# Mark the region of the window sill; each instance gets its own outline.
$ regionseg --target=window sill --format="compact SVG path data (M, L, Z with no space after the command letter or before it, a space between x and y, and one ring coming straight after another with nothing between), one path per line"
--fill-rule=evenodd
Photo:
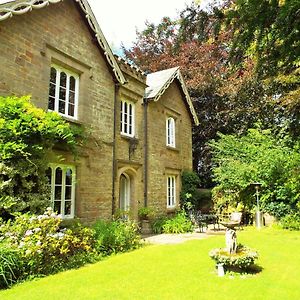
M176 204L175 206L169 207L167 207L167 211L170 212L175 212L177 209Z
M79 120L67 117L68 116L61 115L62 118L66 121L70 123L72 123L78 125L83 125L83 122L79 121Z
M176 151L174 152L179 152L180 151L177 147L167 146L166 145L167 150Z
M134 137L136 136L131 136L121 133L120 136L121 134L121 138L122 138L129 141L130 142L138 142L138 138Z

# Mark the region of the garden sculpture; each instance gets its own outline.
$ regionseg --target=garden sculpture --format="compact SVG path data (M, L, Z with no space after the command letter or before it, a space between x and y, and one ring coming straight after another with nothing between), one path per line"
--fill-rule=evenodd
M227 250L229 254L232 254L236 253L237 245L237 240L236 231L234 229L230 228L226 228L225 238L226 246Z

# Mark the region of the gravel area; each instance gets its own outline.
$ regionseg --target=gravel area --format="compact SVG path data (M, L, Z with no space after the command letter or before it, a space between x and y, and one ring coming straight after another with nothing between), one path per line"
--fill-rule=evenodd
M145 242L147 242L151 244L177 244L182 243L189 240L202 239L209 237L210 236L205 233L201 233L195 232L194 233L176 234L165 234L153 235L144 237Z

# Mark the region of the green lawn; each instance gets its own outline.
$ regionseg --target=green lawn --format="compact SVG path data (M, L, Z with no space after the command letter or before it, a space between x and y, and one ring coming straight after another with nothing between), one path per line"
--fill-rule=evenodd
M300 233L268 229L257 231L253 228L238 232L238 241L258 250L260 255L258 263L263 268L262 272L254 275L217 277L214 268L214 262L207 256L210 249L224 246L224 236L217 236L202 240L189 241L178 245L148 246L130 253L114 256L96 264L87 266L77 270L65 272L42 279L18 285L11 289L0 292L0 299L7 300L11 299L32 300L37 299L42 300L49 299L53 300L82 299L210 299L230 300L235 299L243 300L252 299L276 300L300 300Z

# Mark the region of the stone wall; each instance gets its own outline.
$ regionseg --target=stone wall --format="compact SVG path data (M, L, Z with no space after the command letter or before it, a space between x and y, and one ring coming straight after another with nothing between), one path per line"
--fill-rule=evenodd
M148 160L149 164L148 199L149 206L157 207L162 212L171 212L175 209L167 209L167 176L172 175L176 176L176 203L178 207L181 187L181 177L180 175L183 170L192 170L192 124L188 109L180 90L179 85L175 79L160 99L156 102L150 102L148 105L148 133L149 147ZM171 117L175 118L176 148L171 148L166 145L166 118Z
M115 210L119 207L119 183L122 172L130 177L131 187L131 209L136 218L138 208L144 206L144 153L145 149L144 132L144 111L143 98L146 85L146 76L128 65L120 63L121 70L126 74L128 84L116 88L111 71L101 51L97 45L83 15L74 1L66 0L65 1L0 22L0 95L31 95L33 103L47 111L50 73L51 64L55 63L80 75L78 117L76 121L68 120L86 128L89 133L86 145L82 148L77 161L69 154L56 149L57 156L53 158L53 162L76 165L76 191L75 214L84 221L91 222L100 217L107 219L111 217L113 201ZM150 102L148 106L148 165L148 204L159 208L161 212L167 212L167 190L166 181L167 175L176 175L177 204L181 185L180 175L183 169L192 170L192 161L191 118L179 86L176 79L157 102ZM120 102L123 98L135 102L136 134L134 138L123 137L120 132ZM176 149L166 147L166 119L170 115L176 120ZM116 115L116 134L114 140L114 119ZM115 142L115 157L112 155ZM115 171L113 175L113 160L115 164Z
M51 63L56 63L80 75L78 123L84 124L91 134L89 142L83 150L80 158L76 161L65 153L60 153L67 160L63 163L71 163L77 165L76 206L76 215L86 221L91 221L99 217L109 218L111 214L112 172L113 121L114 109L114 84L112 75L100 50L95 43L84 18L74 2L69 0L18 16L16 16L0 23L0 95L31 95L33 102L42 109L47 109L50 72Z
M116 137L116 163L117 167L115 181L115 186L116 208L119 208L119 188L120 176L124 173L129 176L131 183L131 191L130 210L133 217L138 218L138 208L143 206L144 202L144 184L143 180L144 172L144 115L143 98L146 85L146 77L129 66L121 63L121 69L126 75L128 82L126 85L120 87L118 95L118 104L116 108L116 122L117 126ZM135 134L134 138L129 137L121 134L120 129L120 105L122 100L132 101L135 105Z

